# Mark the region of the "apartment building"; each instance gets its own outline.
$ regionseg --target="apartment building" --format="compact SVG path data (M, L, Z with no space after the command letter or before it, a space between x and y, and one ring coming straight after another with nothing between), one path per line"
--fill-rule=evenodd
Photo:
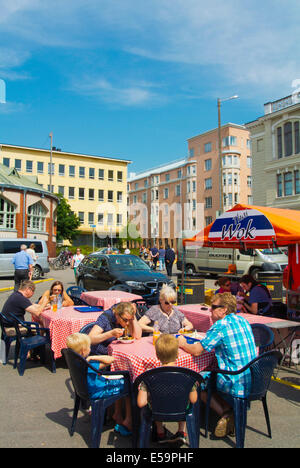
M286 97L275 101L264 104L264 115L246 125L251 134L253 165L253 201L255 205L268 206L279 208L300 209L300 93L297 92L292 95Z
M65 152L53 147L52 151L36 148L24 147L5 144L0 144L0 163L9 168L16 168L20 174L35 178L42 187L50 192L62 194L68 201L73 212L77 214L81 222L80 233L76 241L77 244L91 244L93 230L96 234L96 245L106 245L108 237L114 240L127 223L127 166L131 161L127 160Z
M130 174L128 181L128 193L129 219L136 224L144 243L163 245L169 244L176 249L177 239L181 237L182 230L187 231L197 232L214 220L220 211L220 173L218 135L218 128L188 139L188 157L136 174ZM221 127L222 159L222 183L223 209L228 210L237 203L252 203L252 180L251 171L252 161L250 147L249 131L243 126L232 124L228 124Z

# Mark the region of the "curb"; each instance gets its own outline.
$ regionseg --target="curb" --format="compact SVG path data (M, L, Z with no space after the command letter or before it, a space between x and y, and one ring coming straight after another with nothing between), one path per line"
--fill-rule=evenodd
M281 383L281 384L289 386L295 389L300 390L300 386L295 384L293 384L285 380L283 380L279 378L272 377L272 379L274 382Z
M51 281L54 281L54 278L47 278L49 279L39 280L34 281L34 285L35 284ZM0 288L0 292L2 292L9 291L14 289L14 286L10 287L4 288Z

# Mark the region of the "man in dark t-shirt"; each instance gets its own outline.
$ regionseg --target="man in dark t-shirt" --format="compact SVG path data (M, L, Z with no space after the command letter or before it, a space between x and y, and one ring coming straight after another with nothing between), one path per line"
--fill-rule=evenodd
M25 313L28 312L37 318L40 315L43 309L40 305L31 303L30 299L33 295L35 291L35 286L33 282L29 280L26 280L21 283L19 290L12 293L4 304L3 306L2 313L6 318L5 323L6 327L13 326L13 322L9 320L11 312L13 314L21 320L24 320Z

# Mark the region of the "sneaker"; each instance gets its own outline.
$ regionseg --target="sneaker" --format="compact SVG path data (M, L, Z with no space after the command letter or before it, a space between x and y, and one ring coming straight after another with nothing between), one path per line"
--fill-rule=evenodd
M186 433L182 431L178 431L173 437L172 435L171 441L174 442L181 442L183 444L187 444L187 433Z
M167 443L172 441L172 439L173 435L164 427L164 433L162 434L157 433L157 443L162 444Z

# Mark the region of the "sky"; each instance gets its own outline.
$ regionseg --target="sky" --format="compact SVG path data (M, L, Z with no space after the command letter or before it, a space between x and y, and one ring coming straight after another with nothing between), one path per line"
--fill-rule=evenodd
M50 142L49 133L53 132L53 145L65 151L132 160L129 172L137 172L187 156L187 139L217 127L217 100L236 95L240 98L222 103L222 123L245 124L264 114L263 104L292 94L300 83L300 62L299 33L300 7L299 0L209 0L50 0L0 0L0 143L43 148L49 148ZM3 82L5 86L5 103L3 97Z

